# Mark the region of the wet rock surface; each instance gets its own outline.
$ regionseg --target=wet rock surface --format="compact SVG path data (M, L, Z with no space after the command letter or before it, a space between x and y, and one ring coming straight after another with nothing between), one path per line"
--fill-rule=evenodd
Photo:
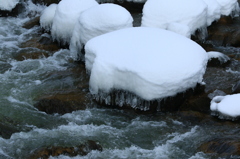
M229 158L232 156L236 155L240 155L240 144L239 140L231 138L217 138L202 144L199 148L199 150L205 152L203 153L217 154L219 156Z
M11 16L16 17L20 12L21 14L21 12L24 8L23 4L19 3L15 6L16 7L9 11L7 10L1 10L0 8L0 17L6 17Z
M38 158L44 159L48 159L50 156L55 157L61 155L65 155L71 157L78 156L76 155L84 156L86 155L93 150L102 151L102 147L97 142L90 140L89 140L83 144L79 145L80 146L71 147L53 146L39 149L34 152L33 153L29 158L30 159L40 159Z

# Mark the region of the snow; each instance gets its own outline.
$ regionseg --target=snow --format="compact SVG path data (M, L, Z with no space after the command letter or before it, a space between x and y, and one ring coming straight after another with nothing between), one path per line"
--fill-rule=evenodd
M213 112L214 111L221 113L223 115L232 117L236 117L240 116L240 94L232 94L234 95L218 96L217 96L212 99L210 108Z
M164 98L169 96L173 96L190 88L195 87L197 83L201 83L203 78L208 58L205 50L200 45L189 39L176 33L157 28L143 27L133 27L131 28L123 29L98 36L88 41L85 47L85 60L86 68L90 73L90 92L93 94L97 94L101 92L109 93L113 90L124 90L130 92L147 101Z
M57 9L57 4L52 4L50 5L43 10L40 17L40 23L41 27L48 31L50 31L52 26L54 15L55 17L56 7Z
M71 40L73 30L78 18L83 11L99 4L94 0L62 0L58 5L56 11L53 21L51 32L53 39L63 44L67 44L70 43L70 38Z
M73 33L73 35L71 39L70 48L72 55L75 59L77 59L82 48L82 45L86 44L87 41L94 37L116 30L124 28L132 27L133 18L132 17L130 13L124 8L118 5L112 4L100 4L100 5L92 7L93 8L88 9L81 14L76 25L75 26Z
M159 0L148 0L145 4L143 9L142 26L151 27L156 27L164 29L168 29L168 26L172 23L178 23L186 26L182 28L190 27L189 28L189 30L192 35L198 28L205 27L207 24L207 5L201 0L180 0L182 1L176 0L165 0L167 1ZM186 35L188 38L188 31Z
M192 1L186 0L166 0L168 1L161 0L148 0L145 4L143 9L142 26L151 27L156 27L168 30L170 30L183 35L185 34L186 37L190 37L189 34L194 34L196 30L200 30L212 24L212 22L218 20L222 14L227 16L230 15L234 12L234 13L238 14L239 8L237 0L190 0ZM190 29L187 32L187 26ZM180 25L176 25L177 22Z
M206 53L208 53L208 59L210 60L214 58L217 58L220 62L221 63L225 63L231 59L226 55L220 52L214 51L210 51Z
M19 2L19 0L0 0L0 10L6 10L11 11L14 7L15 9L15 7Z

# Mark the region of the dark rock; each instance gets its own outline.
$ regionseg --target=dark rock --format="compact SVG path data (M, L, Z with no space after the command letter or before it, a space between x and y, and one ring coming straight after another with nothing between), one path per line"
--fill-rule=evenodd
M209 153L216 154L219 156L224 157L229 157L233 155L240 155L240 144L239 140L230 138L218 138L208 141L200 146L199 149L201 151L205 153Z
M16 128L16 127L9 125L11 124L5 124L0 122L0 136L3 138L9 139L13 133L14 133L21 131Z
M54 55L52 54L60 49L60 48L56 42L53 42L50 36L40 36L38 37L34 37L31 39L21 44L20 43L20 47L24 49L22 49L14 54L13 53L13 58L14 58L19 61L22 61L26 59L37 59L45 57L50 57L48 56ZM28 51L31 50L33 51Z
M181 105L180 110L183 111L196 111L204 113L209 113L210 111L210 104L211 100L208 96L208 93L205 93L203 90L203 92L196 94L195 94L189 98Z
M85 94L79 91L80 92L71 92L67 93L67 92L60 93L43 98L39 100L38 101L34 106L40 111L46 112L48 114L52 114L56 113L61 114L70 113L73 111L86 109L86 99Z
M39 19L40 21L40 17L38 17L40 16L36 17L23 24L23 26L21 27L28 29L33 28L35 26L39 26L40 24Z
M43 4L48 6L49 5L53 3L57 3L57 4L62 0L32 0L33 3L38 4Z
M102 147L97 143L94 141L88 140L87 142L78 146L74 147L70 147L54 146L43 148L37 150L30 155L29 159L36 159L40 158L43 159L47 159L51 156L56 157L54 156L64 155L72 157L79 155L84 156L86 155L93 150L95 150L102 151Z
M222 16L221 19L216 22L215 22L210 26L208 28L208 36L206 39L205 43L209 43L213 45L214 46L240 46L240 39L239 37L240 33L238 27L240 23L240 19L239 17L233 18L230 16Z
M21 14L21 10L22 11L24 7L22 3L18 3L15 7L15 9L14 7L11 11L5 10L0 10L0 17L6 17L11 16L16 17L20 12Z
M50 114L58 113L61 114L69 113L73 111L86 109L86 107L91 107L92 105L92 100L89 95L88 85L89 79L89 78L86 74L85 65L82 63L79 64L73 63L71 67L70 68L70 65L68 69L63 71L53 72L46 76L45 80L48 81L54 81L59 80L62 82L66 81L68 83L70 82L70 84L65 84L67 85L67 87L59 88L54 88L51 92L39 97L35 98L36 103L34 106L40 110Z

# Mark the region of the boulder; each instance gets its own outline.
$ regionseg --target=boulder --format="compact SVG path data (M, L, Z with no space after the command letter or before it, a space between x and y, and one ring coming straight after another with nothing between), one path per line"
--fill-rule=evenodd
M53 3L58 3L62 0L32 0L33 3L38 4L44 4L48 6L49 5Z
M216 138L202 144L199 148L199 150L205 153L209 153L214 154L219 156L217 157L224 157L229 158L234 155L240 155L240 144L239 139L227 138Z

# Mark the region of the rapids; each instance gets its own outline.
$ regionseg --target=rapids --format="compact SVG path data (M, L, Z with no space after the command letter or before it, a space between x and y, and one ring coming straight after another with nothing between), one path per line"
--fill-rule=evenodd
M103 108L93 103L85 110L76 111L62 115L58 114L50 115L39 111L33 106L37 97L51 92L57 89L64 89L75 88L75 85L81 78L76 79L72 77L50 76L61 71L65 71L70 67L78 67L73 63L68 49L62 49L55 52L46 52L53 55L48 57L42 56L37 59L27 59L20 61L15 58L17 54L24 52L31 53L40 50L32 47L20 48L21 44L27 41L41 32L40 26L36 26L30 29L26 29L21 26L30 19L27 15L31 15L31 18L38 16L44 6L32 4L30 1L26 1L26 11L17 17L1 17L0 20L0 93L0 126L10 128L13 132L12 136L8 134L0 136L0 159L21 159L26 158L37 149L46 146L76 146L88 140L92 140L97 142L103 147L103 151L92 151L86 156L82 156L70 157L62 155L54 158L64 159L71 158L100 158L104 159L108 158L151 159L165 159L169 158L194 159L218 158L218 154L206 154L198 150L200 145L205 142L216 137L221 138L227 137L239 139L239 133L240 128L238 124L229 124L209 116L203 119L197 117L189 118L184 117L181 113L165 113L159 112L155 114L139 114L130 110L124 110ZM214 72L222 77L216 76L214 80L220 83L227 81L232 85L239 78L240 72L239 67L239 62L235 61L230 68L224 69L220 72ZM222 87L208 77L205 83L212 85L206 89L217 86L221 89ZM234 80L223 79L229 74ZM232 156L232 158L239 158L240 156ZM140 19L138 14L135 19Z

